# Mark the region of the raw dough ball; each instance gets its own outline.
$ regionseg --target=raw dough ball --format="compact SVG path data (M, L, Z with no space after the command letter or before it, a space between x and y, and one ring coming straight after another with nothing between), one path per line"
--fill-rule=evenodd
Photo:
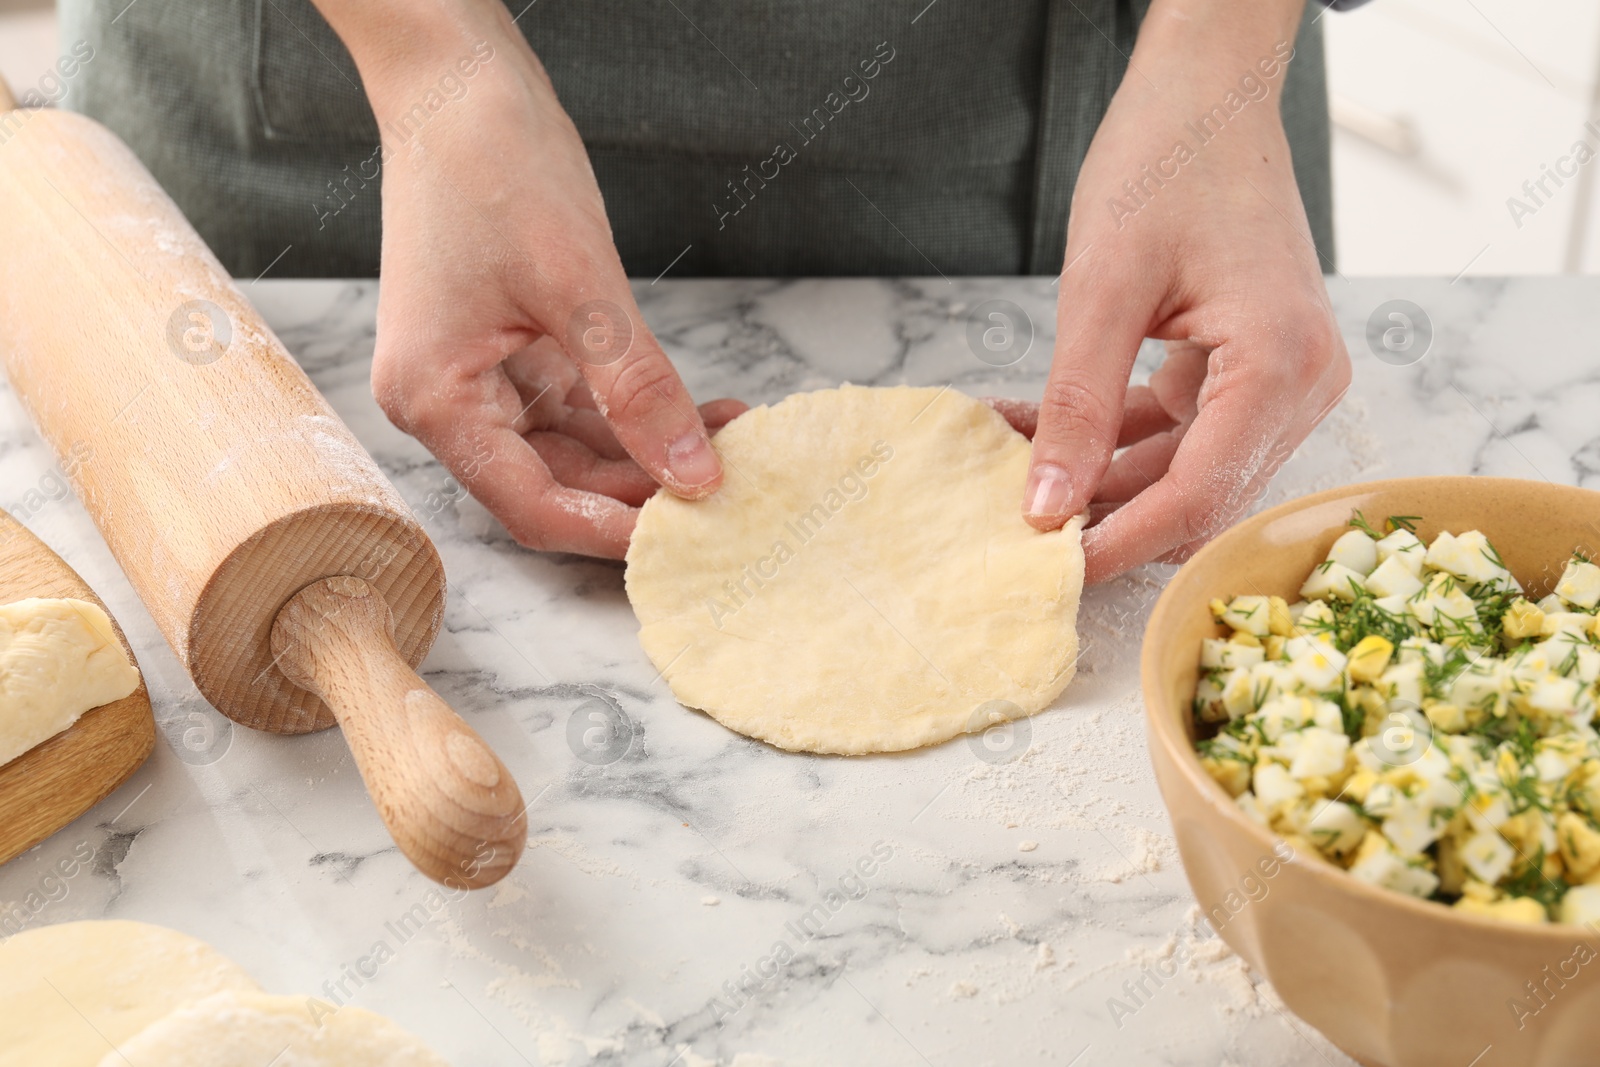
M95 1067L113 1046L118 1047L155 1020L186 1003L225 990L256 991L259 987L244 971L201 941L165 928L127 921L93 921L61 924L24 931L0 943L0 1067Z
M71 726L84 712L130 695L139 685L139 671L131 665L103 609L82 600L31 598L0 606L0 766Z
M847 387L800 395L743 414L714 438L727 470L721 491L697 503L659 492L643 507L627 558L626 591L641 622L640 641L679 699L742 733L787 749L846 754L912 749L1040 710L1054 700L1073 675L1078 646L1075 624L1084 571L1079 518L1051 534L1032 530L1020 515L1031 447L991 407L949 389Z
M387 1019L354 1007L339 1008L305 997L273 996L259 993L225 992L180 1008L161 1019L100 1060L100 1067L284 1067L450 1067L440 1056Z

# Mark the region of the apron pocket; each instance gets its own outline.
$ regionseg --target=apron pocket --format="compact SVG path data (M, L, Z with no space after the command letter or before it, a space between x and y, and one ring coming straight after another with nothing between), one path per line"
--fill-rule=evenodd
M262 136L269 142L316 144L377 144L380 137L355 64L341 40L308 0L254 0L255 23L251 91Z

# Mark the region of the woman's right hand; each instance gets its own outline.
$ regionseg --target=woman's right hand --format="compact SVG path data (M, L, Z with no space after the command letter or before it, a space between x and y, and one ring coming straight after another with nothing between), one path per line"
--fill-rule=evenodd
M738 401L720 400L697 409L665 353L643 322L622 267L587 154L542 65L499 0L468 0L448 5L370 5L361 0L323 0L319 5L357 60L383 136L383 245L372 385L377 402L397 426L417 437L523 546L616 558L624 556L640 505L661 486L683 497L702 498L720 486L723 471L707 435L745 409ZM396 32L396 19L411 19L405 32Z

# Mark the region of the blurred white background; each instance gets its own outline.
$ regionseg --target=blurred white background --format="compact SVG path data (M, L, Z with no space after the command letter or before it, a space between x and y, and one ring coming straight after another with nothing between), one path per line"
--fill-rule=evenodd
M0 0L0 70L15 93L20 95L26 88L34 86L47 68L54 64L57 58L57 38L52 0Z
M1573 177L1547 177L1580 139L1600 154L1600 135L1584 128L1600 117L1600 9L1594 0L1376 0L1353 12L1325 13L1334 133L1335 222L1340 270L1346 274L1509 274L1600 271L1600 212L1595 209L1597 166L1562 165ZM1515 220L1506 201L1514 196L1533 211ZM1530 197L1522 185L1543 179L1545 191Z
M1346 274L1423 275L1563 273L1600 271L1600 207L1595 204L1598 166L1575 166L1570 153L1580 140L1600 154L1600 134L1585 129L1591 121L1600 132L1600 4L1593 0L1374 0L1357 11L1320 15L1327 34L1334 133L1335 216L1340 270ZM59 53L51 2L0 0L0 70L18 91L35 83ZM1515 196L1529 209L1515 220L1507 201ZM1547 177L1565 157L1571 177ZM1545 189L1523 190L1543 179Z

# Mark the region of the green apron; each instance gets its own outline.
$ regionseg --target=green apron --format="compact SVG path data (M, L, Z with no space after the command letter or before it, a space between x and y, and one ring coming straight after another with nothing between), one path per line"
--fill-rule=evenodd
M891 3L658 0L508 0L589 150L624 265L635 276L750 275L995 275L1055 273L1062 265L1070 193L1085 152L1124 70L1146 0L902 0ZM104 122L130 144L234 275L373 277L379 268L379 134L350 55L309 1L61 0L62 40L88 42L95 54L72 83L64 104ZM1307 19L1280 99L1297 177L1325 270L1333 264L1327 108L1320 26ZM465 66L421 73L437 91L418 96L417 126L472 91L472 56Z

